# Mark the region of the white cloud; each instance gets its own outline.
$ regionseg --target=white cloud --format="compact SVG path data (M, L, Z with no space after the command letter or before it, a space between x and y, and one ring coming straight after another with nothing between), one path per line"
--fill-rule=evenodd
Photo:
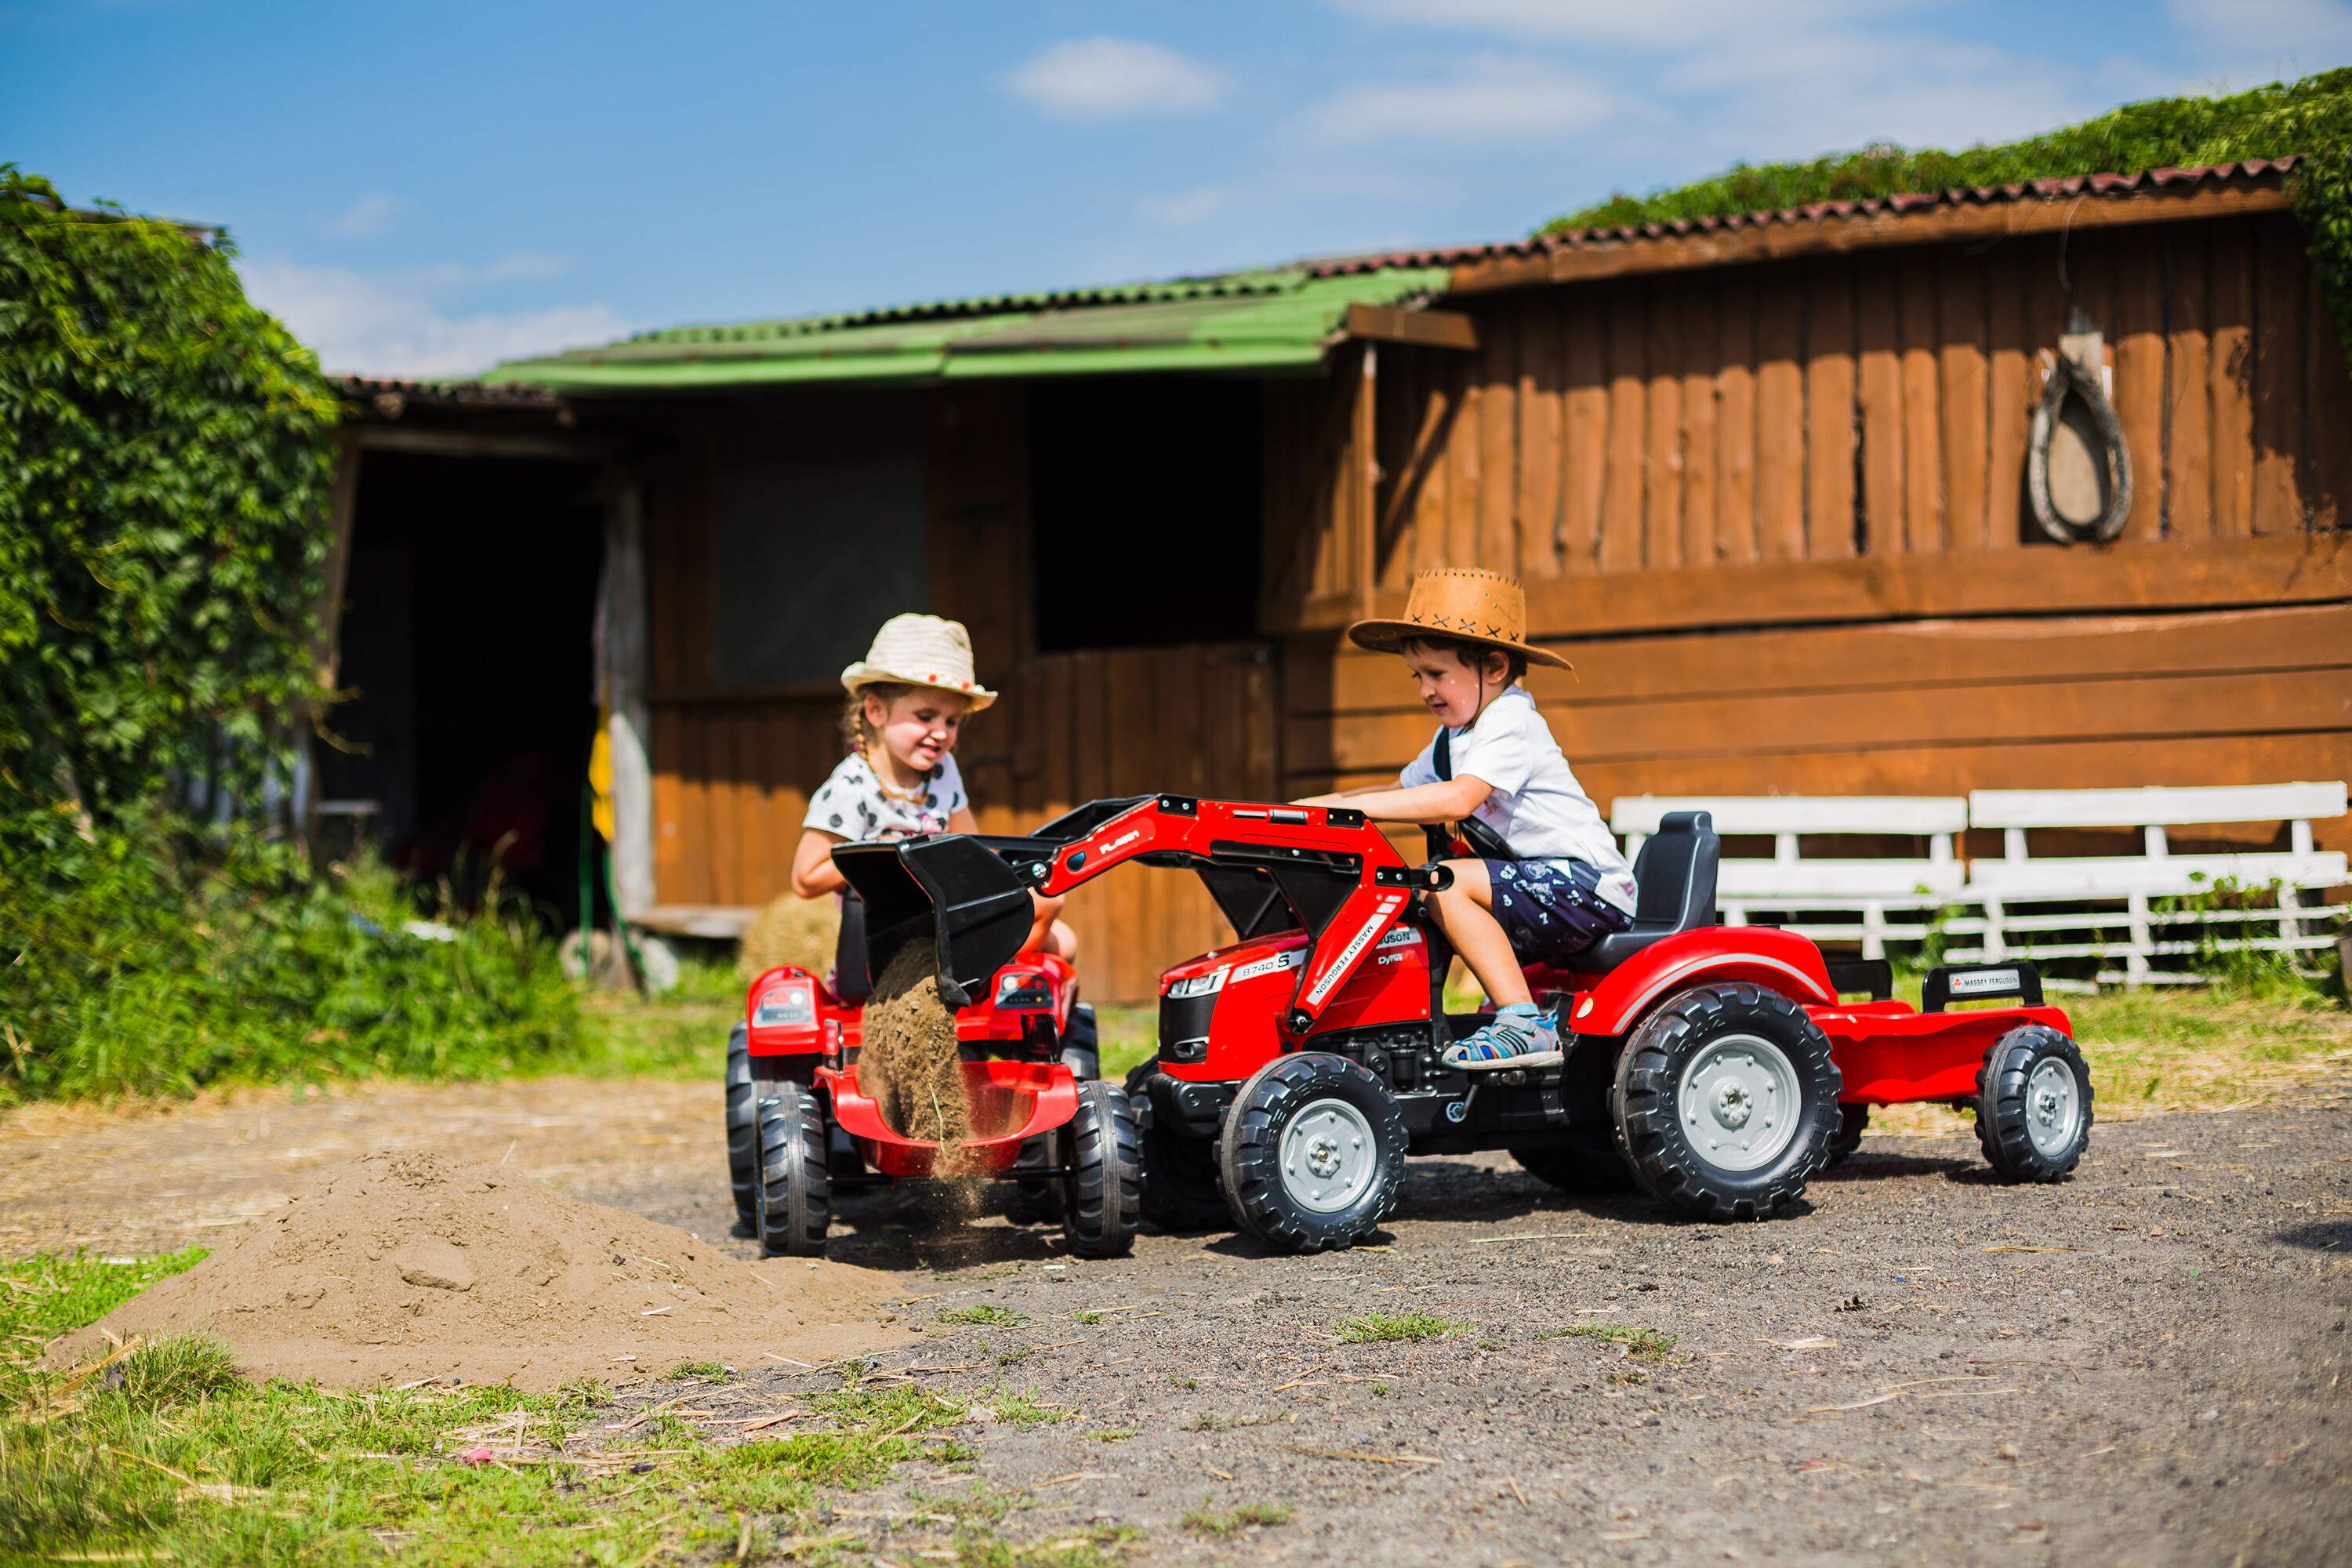
M1228 210L1240 192L1232 185L1202 187L1192 191L1139 198L1135 204L1137 210L1157 222L1180 226L1202 223Z
M405 204L386 193L379 191L361 196L329 224L330 231L341 237L365 237L383 233Z
M247 260L240 267L250 298L285 321L298 338L318 351L326 368L337 373L402 378L472 376L504 360L603 342L625 335L629 327L604 302L498 311L464 311L452 299L485 283L549 278L564 269L562 258L519 255L478 268L445 267L404 273L364 274L340 268L313 268L282 260Z
M1385 140L1481 142L1572 132L1594 128L1613 114L1632 112L1632 107L1605 88L1584 78L1537 61L1490 58L1463 61L1446 79L1412 83L1365 84L1343 89L1306 110L1301 121L1310 141L1328 148Z
M1006 80L1013 92L1046 112L1071 117L1111 119L1141 115L1198 112L1216 107L1225 89L1224 79L1213 68L1162 46L1143 41L1098 37L1055 44L1014 70Z

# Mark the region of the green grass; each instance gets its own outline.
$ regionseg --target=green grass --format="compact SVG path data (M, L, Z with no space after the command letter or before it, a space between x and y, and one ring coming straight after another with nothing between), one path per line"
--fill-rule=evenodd
M1139 1435L1140 1428L1133 1427L1105 1428L1091 1435L1096 1440L1108 1443L1127 1440Z
M670 1370L669 1376L673 1379L694 1379L719 1383L730 1381L734 1370L718 1362L679 1363Z
M982 1305L941 1312L936 1315L936 1321L943 1324L1017 1327L1025 1325L1029 1321L1024 1314L992 1305Z
M184 1564L374 1564L391 1553L408 1564L607 1563L790 1557L816 1568L850 1568L872 1559L871 1539L823 1511L830 1496L876 1485L907 1459L965 1468L977 1451L945 1431L985 1401L1005 1423L1025 1426L1071 1418L1029 1394L992 1386L963 1401L914 1388L845 1386L808 1396L827 1427L722 1449L688 1424L665 1418L614 1435L604 1385L584 1379L550 1395L494 1386L357 1393L240 1380L222 1346L194 1338L131 1344L84 1371L61 1374L38 1364L47 1340L95 1319L146 1283L194 1263L199 1251L122 1264L79 1254L0 1264L0 1342L9 1346L0 1395L0 1563L144 1559ZM893 1558L921 1549L949 1552L964 1568L1110 1568L1139 1532L1116 1527L1021 1529L1034 1497L975 1495L937 1502L952 1525L898 1527L888 1545Z
M1204 1499L1202 1507L1186 1514L1181 1522L1182 1528L1195 1534L1220 1539L1234 1535L1252 1526L1266 1527L1288 1524L1292 1513L1287 1504L1278 1503L1244 1503L1228 1510L1216 1510L1213 1500Z
M1393 1314L1373 1311L1343 1321L1335 1331L1341 1342L1359 1343L1427 1340L1466 1333L1466 1327L1431 1314Z
M1158 1020L1156 1005L1105 1005L1097 1006L1098 1047L1101 1077L1109 1081L1123 1081L1127 1072L1156 1053Z
M1677 1342L1677 1336L1643 1327L1623 1325L1590 1324L1571 1326L1544 1334L1544 1338L1574 1338L1626 1345L1629 1356L1659 1361L1666 1360Z

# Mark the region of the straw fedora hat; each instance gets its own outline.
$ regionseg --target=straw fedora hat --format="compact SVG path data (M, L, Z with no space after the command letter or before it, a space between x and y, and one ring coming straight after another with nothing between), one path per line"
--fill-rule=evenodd
M1412 585L1404 619L1365 619L1349 626L1349 636L1359 646L1379 652L1396 652L1404 640L1422 637L1470 642L1524 656L1529 663L1572 669L1568 659L1526 643L1525 592L1517 580L1481 569L1443 569L1422 574Z
M845 668L840 679L853 697L866 685L885 682L932 688L970 698L971 712L986 709L998 695L977 683L970 637L962 624L933 616L909 613L892 617L882 626L865 658Z

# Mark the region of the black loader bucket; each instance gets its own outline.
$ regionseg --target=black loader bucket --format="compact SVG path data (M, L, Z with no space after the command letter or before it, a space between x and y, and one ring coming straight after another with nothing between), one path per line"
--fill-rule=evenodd
M940 999L952 1008L964 1007L980 995L992 975L1016 953L1034 924L1034 903L1024 881L1003 858L971 836L946 835L922 838L837 845L832 859L865 901L867 975L877 978L905 945L918 941L934 943Z

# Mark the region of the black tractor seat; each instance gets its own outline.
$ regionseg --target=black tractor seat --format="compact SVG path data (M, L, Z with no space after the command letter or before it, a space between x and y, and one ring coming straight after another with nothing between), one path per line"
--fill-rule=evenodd
M1718 923L1716 908L1719 843L1708 812L1673 812L1663 816L1657 832L1644 842L1633 867L1638 888L1637 910L1632 925L1559 961L1560 966L1582 973L1606 973L1664 938Z

